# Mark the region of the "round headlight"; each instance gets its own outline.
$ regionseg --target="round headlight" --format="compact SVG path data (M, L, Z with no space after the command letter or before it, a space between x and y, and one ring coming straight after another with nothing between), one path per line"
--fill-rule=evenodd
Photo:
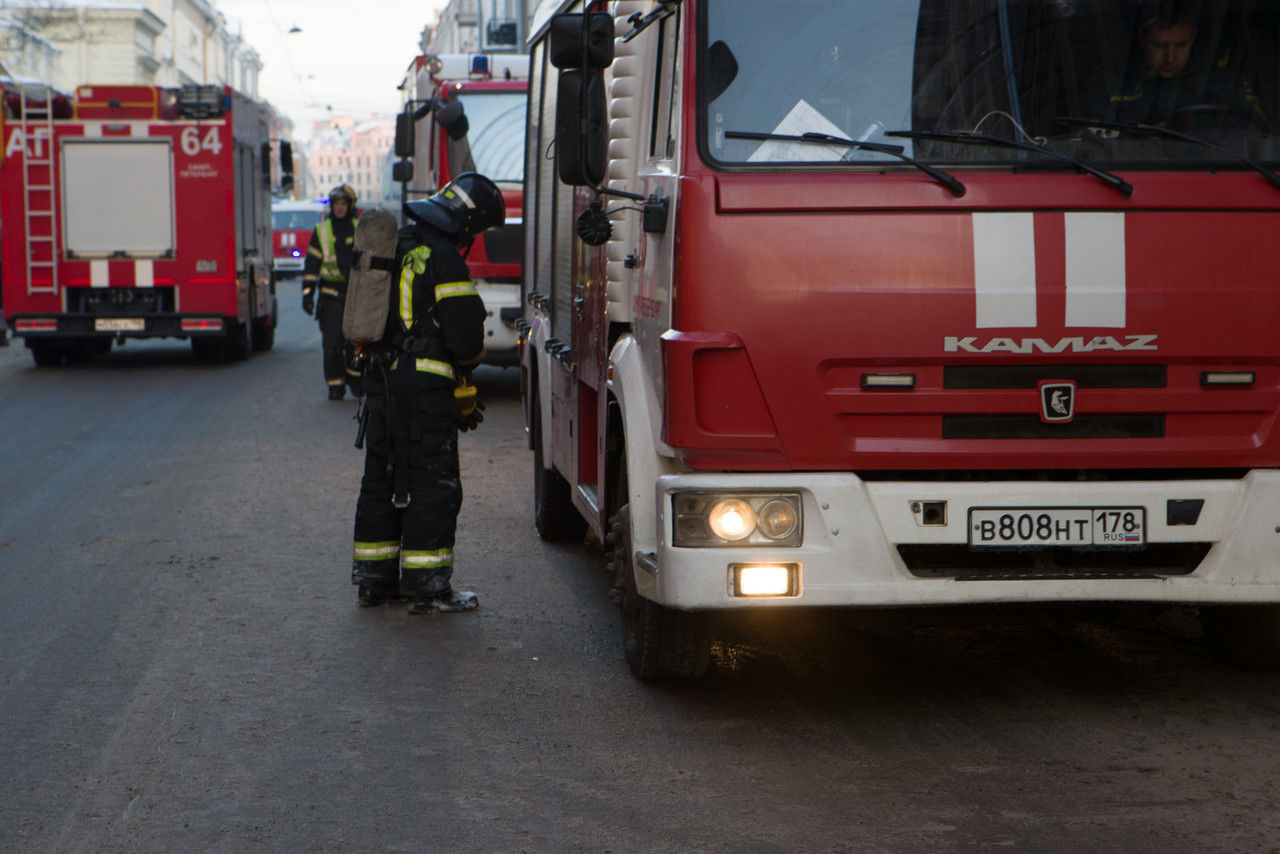
M715 504L709 513L708 520L712 532L719 538L730 541L740 540L750 535L755 528L756 522L755 514L750 505L741 499L725 499Z
M783 539L794 533L798 523L798 516L794 506L788 501L778 499L768 502L759 512L757 524L761 532L767 537L774 540Z

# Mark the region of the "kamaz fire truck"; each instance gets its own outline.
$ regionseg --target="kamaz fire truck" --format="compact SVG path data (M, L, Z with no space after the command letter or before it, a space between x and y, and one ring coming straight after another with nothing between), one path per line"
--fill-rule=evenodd
M267 107L224 87L81 86L72 99L43 87L4 89L0 173L3 310L8 325L26 344L38 365L55 365L105 350L127 338L189 337L197 359L247 359L251 350L270 350L277 318L275 288L271 271L270 148ZM291 164L282 164L282 174L290 181Z
M402 159L396 167L395 179L403 184L405 200L431 195L457 175L471 170L485 175L499 185L507 211L506 225L479 235L466 259L475 285L487 309L485 363L507 367L518 363L515 324L521 315L520 268L523 235L522 222L523 139L528 81L528 56L504 54L445 54L419 56L413 61L401 89L405 106L397 121L396 155Z
M625 657L640 677L701 673L720 620L755 609L851 608L1091 603L1198 606L1210 646L1248 668L1280 664L1280 175L1280 6L1248 0L1169 4L1123 0L849 0L686 0L679 2L544 3L534 16L526 157L524 375L534 462L536 526L545 539L581 538L588 525L608 545L619 577Z

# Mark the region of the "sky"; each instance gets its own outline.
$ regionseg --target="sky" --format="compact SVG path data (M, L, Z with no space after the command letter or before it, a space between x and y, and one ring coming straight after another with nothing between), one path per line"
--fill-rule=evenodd
M446 0L213 0L217 8L226 16L231 33L239 32L260 57L264 66L259 77L259 96L294 121L294 140L309 139L312 120L334 114L349 114L361 119L377 112L389 116L400 110L400 96L397 88L417 53L422 27L436 19ZM288 31L295 26L302 31L290 35Z

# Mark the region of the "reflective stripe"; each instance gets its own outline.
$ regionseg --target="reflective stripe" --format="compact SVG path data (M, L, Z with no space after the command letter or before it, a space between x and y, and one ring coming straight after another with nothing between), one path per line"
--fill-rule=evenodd
M428 359L423 358L415 360L416 371L435 374L451 380L455 380L455 373L453 367L449 363Z
M406 330L412 325L413 319L412 294L412 283L414 275L412 267L407 264L402 268L400 280L400 302L399 315Z
M336 288L320 287L320 294L335 297L341 296L339 292Z
M394 558L400 553L400 545L397 541L374 542L362 542L356 541L354 545L354 556L356 560L382 560Z
M318 247L310 246L308 248L308 254L315 257L321 258L323 259L324 255L323 250L316 248Z
M321 256L322 260L319 273L322 280L340 282L344 281L337 261L335 248L336 238L333 229L332 217L327 217L318 228L322 252ZM353 219L353 227L358 224L358 220Z
M461 282L453 282L437 285L435 289L435 297L437 302L450 297L473 295L478 295L473 285L470 281L463 281Z
M438 550L426 550L418 551L404 550L401 565L405 568L435 568L452 565L452 549L440 549Z

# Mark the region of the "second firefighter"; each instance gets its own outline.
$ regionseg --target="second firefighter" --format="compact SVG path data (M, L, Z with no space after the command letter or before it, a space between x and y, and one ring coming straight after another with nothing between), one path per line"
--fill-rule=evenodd
M354 235L357 222L356 193L350 185L344 184L332 189L329 195L330 215L316 226L311 238L305 263L302 287L302 308L309 314L314 313L320 326L323 356L323 372L330 400L343 400L347 384L351 386L353 393L360 394L359 375L348 369L351 353L342 331L347 285L351 270Z

